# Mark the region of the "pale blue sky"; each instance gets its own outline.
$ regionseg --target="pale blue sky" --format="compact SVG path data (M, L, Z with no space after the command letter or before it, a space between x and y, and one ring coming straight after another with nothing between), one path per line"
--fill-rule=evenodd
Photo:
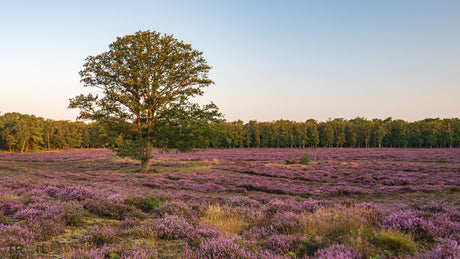
M212 99L229 120L241 119L245 121L252 119L263 121L282 119L302 121L310 118L325 120L330 117L350 119L359 116L370 118L399 118L411 121L431 117L460 117L460 1L387 0L335 1L250 1L134 1L0 1L0 113L18 112L56 119L74 120L79 111L66 109L69 99L82 92L88 92L79 81L78 73L86 56L104 52L117 37L148 29L170 34L200 50L213 68L210 76L215 82L198 101L204 103Z

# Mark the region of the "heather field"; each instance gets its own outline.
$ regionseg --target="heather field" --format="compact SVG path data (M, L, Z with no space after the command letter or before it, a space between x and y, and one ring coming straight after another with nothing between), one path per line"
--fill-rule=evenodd
M117 157L109 150L84 150L34 153L0 153L0 258L242 258L460 258L460 149L219 149L182 153L170 152L156 153L152 173L140 173L138 162ZM309 158L308 164L297 163L306 152Z

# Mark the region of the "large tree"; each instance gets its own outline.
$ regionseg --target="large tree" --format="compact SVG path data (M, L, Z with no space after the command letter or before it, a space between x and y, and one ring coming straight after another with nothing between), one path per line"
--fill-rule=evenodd
M161 120L170 121L171 114L177 114L177 110L182 108L181 104L189 105L187 100L192 97L203 94L203 88L214 83L208 77L210 67L200 51L193 49L191 45L178 40L171 35L161 34L154 31L139 31L134 34L121 37L109 45L109 50L98 55L87 57L84 69L80 71L81 80L86 87L94 87L98 89L100 96L91 94L80 95L70 100L69 108L77 108L81 109L79 118L104 121L123 134L119 147L119 154L130 156L141 161L142 172L150 169L154 141L154 133L158 131L157 126L161 124ZM198 116L204 118L207 116Z

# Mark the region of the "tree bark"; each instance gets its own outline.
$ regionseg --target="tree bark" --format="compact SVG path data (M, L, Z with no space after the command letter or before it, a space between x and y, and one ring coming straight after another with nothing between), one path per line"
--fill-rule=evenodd
M152 128L151 124L149 124L147 129L147 133L145 147L145 153L144 158L141 163L141 171L144 172L148 172L150 169L152 158L153 145L152 134L153 129Z
M148 157L144 160L142 160L141 165L141 171L144 172L148 172L150 169L151 164L151 160L152 160L150 156Z

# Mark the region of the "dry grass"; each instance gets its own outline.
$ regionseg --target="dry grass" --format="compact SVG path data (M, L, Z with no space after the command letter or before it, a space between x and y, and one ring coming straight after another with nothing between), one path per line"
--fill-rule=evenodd
M243 218L238 211L232 208L228 207L222 207L218 205L211 205L204 211L202 219L204 223L214 227L218 228L225 234L229 235L234 236L240 233L248 224Z
M341 206L330 208L321 208L311 214L307 214L300 220L303 227L303 234L311 236L314 235L319 235L326 236L332 239L337 240L346 235L358 232L361 228L370 226L373 224L371 218L372 213L367 209L360 206Z

